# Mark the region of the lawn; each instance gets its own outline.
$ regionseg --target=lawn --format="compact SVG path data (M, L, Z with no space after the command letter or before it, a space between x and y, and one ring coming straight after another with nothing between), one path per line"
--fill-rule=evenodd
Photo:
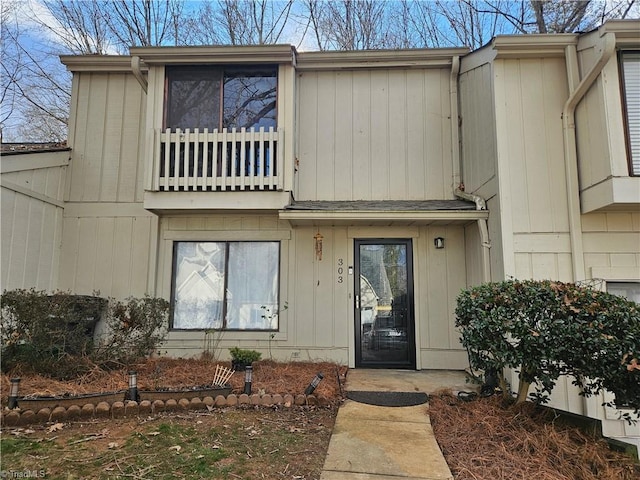
M283 363L265 361L255 364L253 391L268 393L301 393L318 370L325 376L315 393L323 399L323 406L261 407L242 406L178 412L114 420L100 419L3 428L1 439L2 470L16 472L15 478L36 477L42 473L52 479L248 479L318 480L321 471L342 393L338 378L344 378L346 367L330 363L301 362ZM530 404L526 408L505 406L497 397L464 402L449 394L430 397L429 411L435 434L456 480L512 480L640 480L640 467L629 457L610 450L605 442L542 414ZM210 383L211 363L199 360L152 359L136 366L141 388L166 387L176 388ZM127 372L105 372L96 370L72 382L57 382L41 377L23 375L21 394L87 393L103 390L109 391L127 388ZM236 393L244 387L243 375L238 371L231 380ZM3 406L10 377L3 374Z

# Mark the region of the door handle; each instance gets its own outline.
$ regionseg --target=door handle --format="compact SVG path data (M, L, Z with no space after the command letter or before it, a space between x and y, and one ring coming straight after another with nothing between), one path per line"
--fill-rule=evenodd
M360 297L359 295L355 295L355 308L360 309Z

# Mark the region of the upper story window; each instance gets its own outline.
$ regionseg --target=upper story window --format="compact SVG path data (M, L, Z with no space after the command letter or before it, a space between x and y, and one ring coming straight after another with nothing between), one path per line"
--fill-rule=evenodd
M277 113L277 66L272 66L202 66L166 66L166 99L164 128L177 129L198 129L249 128L276 127Z
M621 68L622 88L624 100L625 121L627 130L627 148L630 166L630 175L640 176L640 50L634 51L622 51L620 55L621 59Z

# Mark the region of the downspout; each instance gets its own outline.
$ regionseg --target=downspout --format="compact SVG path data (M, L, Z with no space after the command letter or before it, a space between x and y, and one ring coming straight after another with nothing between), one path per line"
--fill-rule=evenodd
M565 170L567 194L573 277L574 282L586 278L586 271L584 257L579 190L578 165L575 119L575 109L600 74L602 70L615 52L615 36L611 33L606 33L600 46L600 55L599 59L583 79L578 84L579 76L576 45L568 45L565 49L566 68L570 94L564 105L562 116ZM583 397L584 414L592 418L598 418L599 402L594 398Z
M461 180L461 165L459 141L459 123L458 100L458 78L460 67L460 57L455 55L452 59L452 66L450 78L450 98L451 120L452 166L452 189L455 197L474 202L476 206L476 210L486 210L486 203L484 199L478 195L467 193L463 191L463 186ZM487 219L478 219L477 222L480 235L482 252L483 276L483 282L491 282L490 256L490 250L491 246L488 229L488 223Z
M146 94L148 89L148 82L146 78L142 74L140 64L140 56L131 56L131 64L132 72L134 76L137 80Z
M562 116L564 155L569 221L569 228L572 258L573 282L586 279L582 233L578 172L577 145L576 139L575 112L577 106L591 87L615 51L615 35L611 33L606 33L600 46L600 56L597 62L578 84L574 89L574 86L579 78L576 45L569 45L565 47L566 64L570 95L564 105Z

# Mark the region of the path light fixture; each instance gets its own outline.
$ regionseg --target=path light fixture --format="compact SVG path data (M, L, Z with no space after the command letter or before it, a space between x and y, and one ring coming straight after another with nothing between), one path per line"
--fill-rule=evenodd
M309 395L313 393L313 392L319 384L324 377L322 373L317 373L305 390L304 395Z
M445 241L443 237L438 237L434 238L434 245L436 249L443 249L444 247Z
M128 394L129 400L138 401L139 397L137 383L137 371L128 371L129 379L129 389Z
M15 378L11 378L10 381L11 385L10 390L10 394L8 400L8 408L13 409L18 407L18 398L19 384L22 378L17 377Z
M244 394L250 395L252 390L252 366L247 366L245 369L245 373Z

